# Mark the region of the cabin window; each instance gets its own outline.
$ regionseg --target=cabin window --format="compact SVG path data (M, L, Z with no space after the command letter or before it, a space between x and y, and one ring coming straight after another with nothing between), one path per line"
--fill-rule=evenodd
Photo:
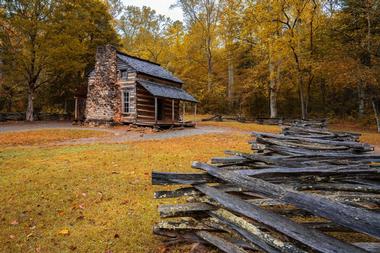
M130 104L131 106L130 99L130 91L123 91L123 113L130 113L131 111Z
M120 73L120 79L125 80L129 79L128 78L128 74L127 70L121 70Z

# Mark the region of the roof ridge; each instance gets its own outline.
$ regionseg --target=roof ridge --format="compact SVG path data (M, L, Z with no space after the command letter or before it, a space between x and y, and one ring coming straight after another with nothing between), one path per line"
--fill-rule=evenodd
M159 63L153 62L149 60L143 59L136 56L135 56L119 51L116 52L118 53L128 57L142 61L147 62L158 66L162 66Z

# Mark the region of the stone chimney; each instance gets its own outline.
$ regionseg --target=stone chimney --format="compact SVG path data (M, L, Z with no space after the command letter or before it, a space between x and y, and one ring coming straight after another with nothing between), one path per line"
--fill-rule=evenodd
M116 48L110 45L106 45L97 47L95 70L89 77L87 98L85 114L86 122L100 124L105 124L113 122L120 110L120 96L119 88L117 84L117 55Z

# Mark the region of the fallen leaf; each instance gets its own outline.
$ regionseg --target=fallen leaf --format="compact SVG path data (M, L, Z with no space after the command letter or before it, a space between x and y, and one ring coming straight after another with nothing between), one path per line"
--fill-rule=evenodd
M159 246L159 247L157 251L159 253L164 253L168 252L168 248L166 246L163 245Z
M191 249L190 252L191 253L206 253L210 251L202 244L200 243L196 243L194 244L193 244Z
M64 229L60 231L59 232L60 235L65 235L65 236L70 234L70 231L68 229Z
M18 225L20 223L16 220L14 220L9 224L14 225Z

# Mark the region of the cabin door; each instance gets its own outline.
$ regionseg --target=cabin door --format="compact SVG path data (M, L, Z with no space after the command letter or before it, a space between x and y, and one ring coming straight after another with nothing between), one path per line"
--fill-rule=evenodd
M164 118L164 103L163 99L157 99L157 120L163 120Z

